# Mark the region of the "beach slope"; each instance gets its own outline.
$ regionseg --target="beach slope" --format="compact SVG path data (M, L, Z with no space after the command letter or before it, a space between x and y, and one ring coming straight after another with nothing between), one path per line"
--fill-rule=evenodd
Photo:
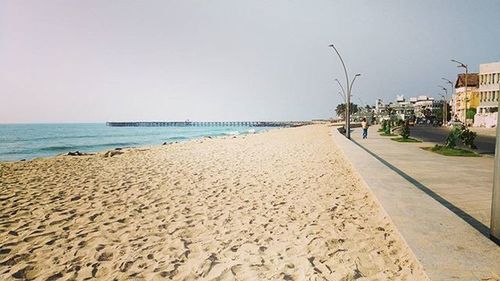
M331 127L321 124L296 128L278 129L259 134L198 140L150 148L127 149L112 157L104 157L104 153L90 156L61 156L24 162L1 163L0 181L0 280L80 280L94 277L101 280L344 280L426 280L426 275L398 233L357 177L331 139Z

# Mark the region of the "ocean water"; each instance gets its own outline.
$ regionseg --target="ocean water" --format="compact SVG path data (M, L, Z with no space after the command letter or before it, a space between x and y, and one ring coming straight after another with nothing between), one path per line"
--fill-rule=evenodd
M218 136L251 133L269 129L264 127L110 127L103 124L0 124L0 161L11 161L24 159L28 160L38 157L49 157L73 151L88 152L96 152L119 147L135 147L153 145L159 145L165 142L183 141L208 136Z

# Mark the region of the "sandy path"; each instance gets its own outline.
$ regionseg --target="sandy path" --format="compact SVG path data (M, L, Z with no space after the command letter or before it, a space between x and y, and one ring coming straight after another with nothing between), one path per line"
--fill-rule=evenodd
M105 159L102 155L78 157L64 156L48 159L2 164L0 190L0 279L79 280L94 277L103 280L315 280L425 280L422 270L393 228L348 166L329 135L331 129L323 124L298 128L274 130L266 133L222 139L206 139L148 149L128 149L124 154Z

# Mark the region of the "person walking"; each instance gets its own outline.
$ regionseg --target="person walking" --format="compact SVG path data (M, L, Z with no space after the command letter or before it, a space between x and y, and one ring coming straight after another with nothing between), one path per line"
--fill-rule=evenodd
M366 139L367 138L368 128L368 124L365 117L364 119L363 117L361 124L363 130L363 134L362 135L363 139Z

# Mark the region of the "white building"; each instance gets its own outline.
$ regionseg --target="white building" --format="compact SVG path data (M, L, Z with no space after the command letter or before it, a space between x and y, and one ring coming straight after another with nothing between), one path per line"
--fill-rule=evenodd
M416 117L424 117L429 114L432 114L434 111L434 105L435 101L433 97L431 97L422 95L415 98L410 99L414 106L414 110Z
M376 100L375 109L376 107L375 113L380 114L387 113L387 110L390 109L392 114L397 116L401 119L407 119L413 116L420 118L435 116L437 112L442 110L444 105L444 101L442 100L437 101L433 98L425 95L421 95L416 97L410 97L407 101L403 95L396 95L396 101L390 103L386 105L379 99Z
M479 79L480 83L479 87L480 97L480 103L478 109L478 113L489 113L498 111L498 103L500 87L500 62L496 62L494 63L480 64Z
M474 120L474 126L481 127L495 127L498 114L498 108L500 92L500 62L493 62L495 63L480 64L479 73L479 105Z
M411 116L414 112L414 108L410 101L406 101L406 100L403 95L397 95L396 98L396 103L392 103L388 106L392 109L392 113L398 116L399 118L400 119L405 120Z
M379 114L385 111L387 107L383 102L381 99L376 99L375 106L375 113Z

